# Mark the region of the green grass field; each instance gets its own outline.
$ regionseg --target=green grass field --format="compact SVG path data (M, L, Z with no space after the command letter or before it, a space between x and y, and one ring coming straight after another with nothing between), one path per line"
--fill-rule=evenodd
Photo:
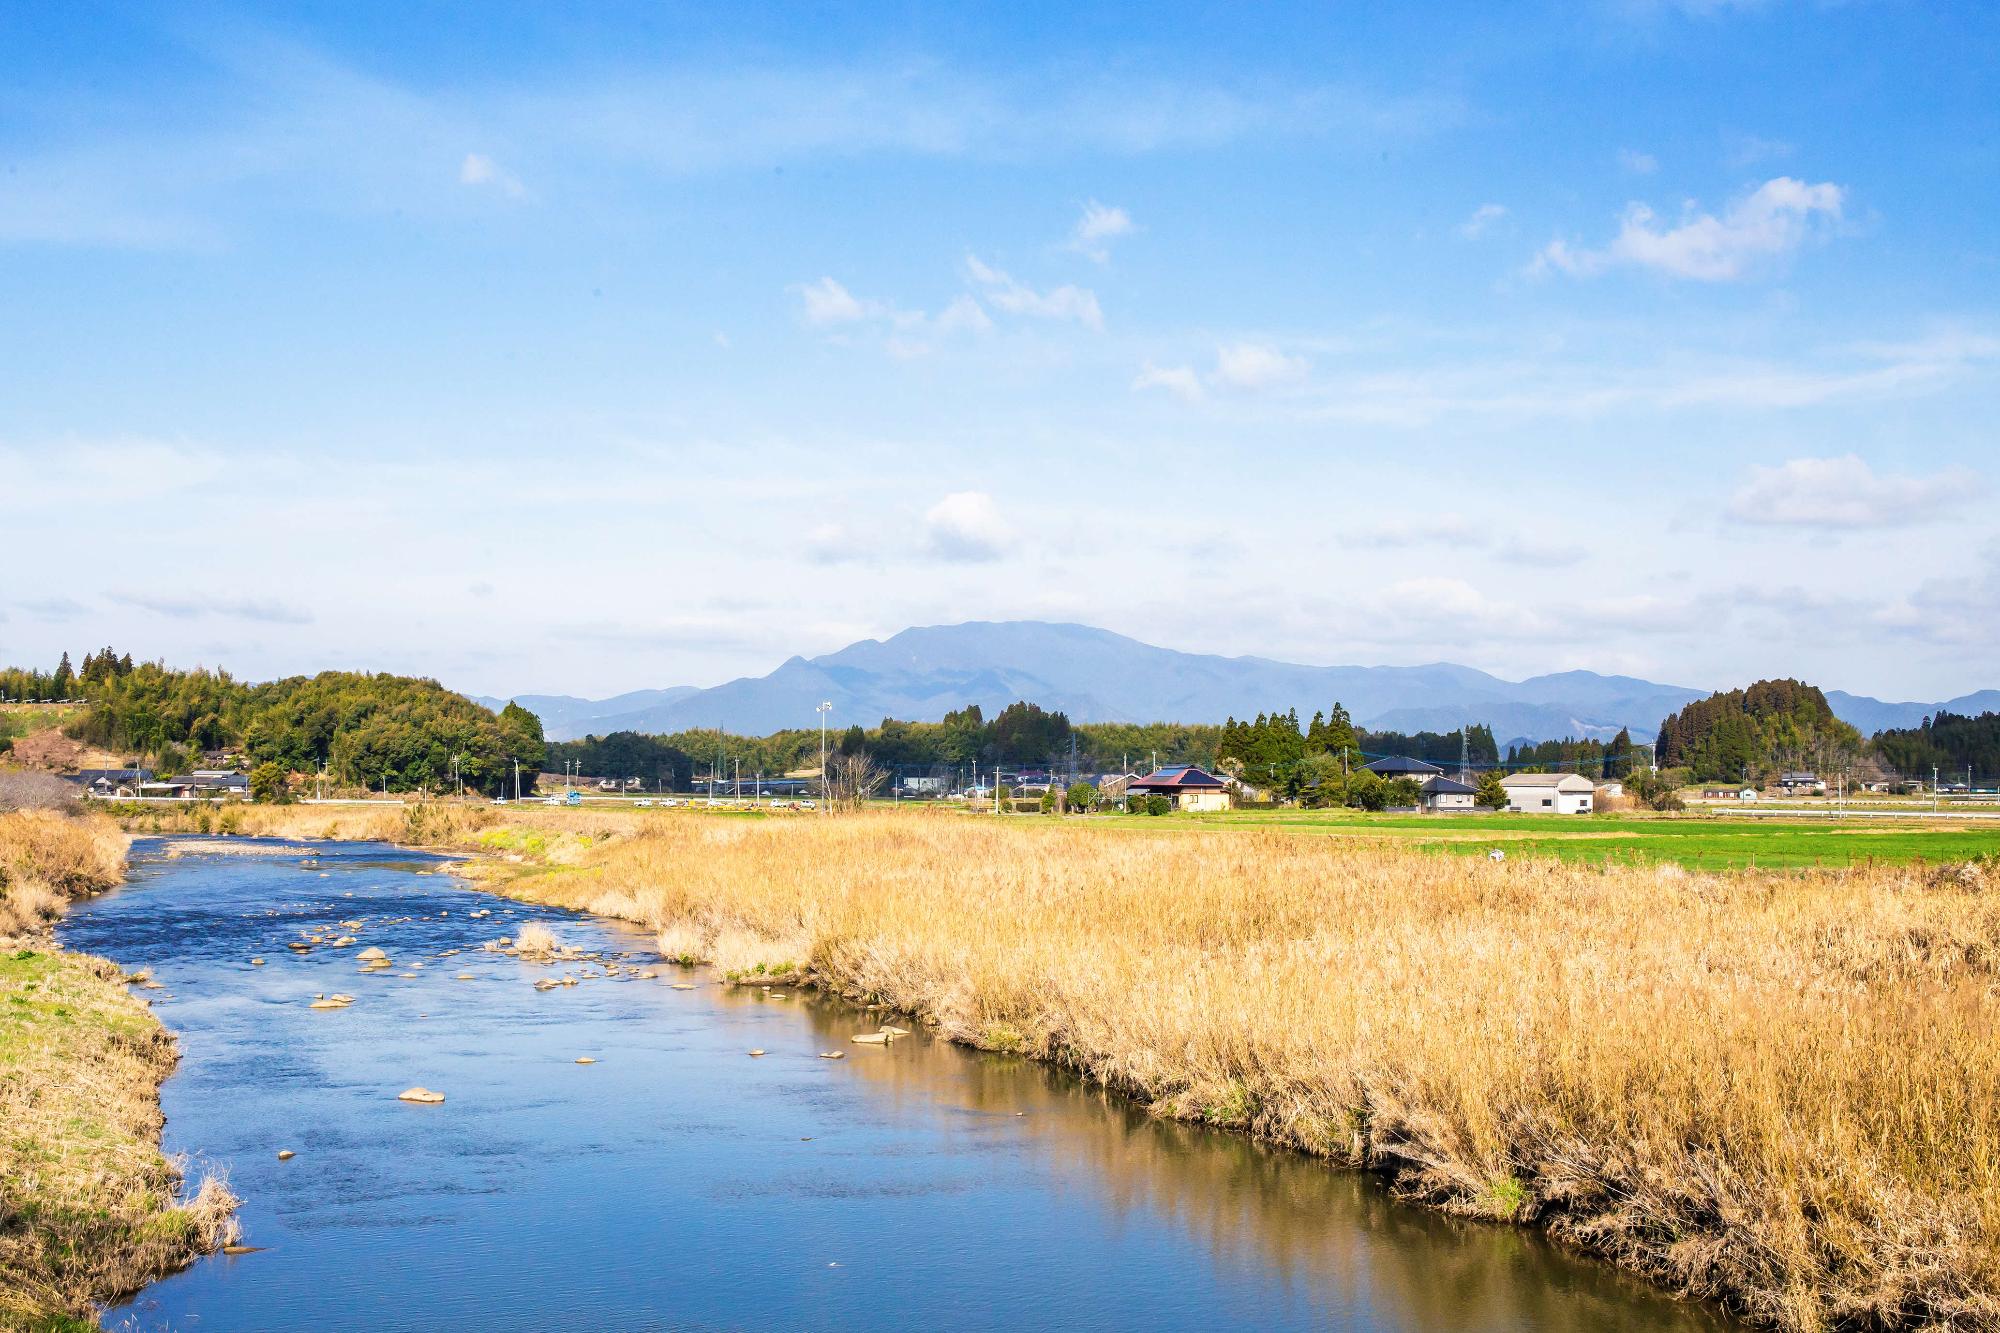
M1565 817L1538 815L1478 815L1456 816L1371 815L1350 811L1278 810L1175 816L1168 820L1130 819L1141 827L1162 824L1218 828L1260 828L1369 841L1399 842L1448 853L1482 855L1497 847L1511 856L1549 856L1577 862L1650 863L1672 861L1692 869L1836 867L1859 864L1962 861L1981 856L2000 856L2000 821L1975 826L1880 820L1857 821L1740 819L1701 815L1657 816L1614 814Z

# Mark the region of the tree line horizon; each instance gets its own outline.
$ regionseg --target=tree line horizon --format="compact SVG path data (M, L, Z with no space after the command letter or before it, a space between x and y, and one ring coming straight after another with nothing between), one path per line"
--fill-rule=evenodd
M891 771L1032 769L1068 772L1143 771L1157 764L1197 764L1292 800L1329 787L1346 793L1367 761L1391 755L1420 759L1455 774L1463 760L1473 771L1568 771L1613 780L1658 768L1690 782L1762 779L1790 769L1903 773L2000 771L2000 713L1964 717L1941 711L1914 728L1886 729L1870 739L1836 717L1819 688L1794 680L1769 680L1695 701L1662 721L1653 745L1633 741L1625 728L1612 737L1510 742L1504 753L1487 723L1446 731L1406 732L1361 728L1338 702L1302 721L1294 708L1219 723L1088 723L1022 699L988 718L978 704L950 711L935 723L885 718L873 728L854 723L825 737L832 754L862 753ZM282 774L322 774L337 785L403 792L460 783L489 796L511 793L518 762L524 794L540 773L559 771L685 789L704 773L776 776L818 767L822 734L817 727L786 728L758 737L699 727L668 733L621 732L548 742L536 714L512 701L496 713L432 679L380 673L328 672L251 685L215 668L173 669L106 647L74 667L67 652L54 670L0 668L0 697L79 701L83 711L63 728L75 739L170 769L190 766L204 754L239 751L249 766L272 765ZM15 734L0 714L0 757Z

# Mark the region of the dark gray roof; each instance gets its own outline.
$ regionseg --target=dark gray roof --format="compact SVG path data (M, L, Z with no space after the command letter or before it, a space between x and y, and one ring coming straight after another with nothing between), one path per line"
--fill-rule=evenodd
M1426 780L1421 787L1421 791L1428 795L1472 795L1477 793L1474 787L1441 775L1434 775Z
M1401 756L1389 756L1363 765L1366 770L1384 777L1417 776L1443 773L1439 766L1417 759Z
M87 786L95 783L100 780L115 783L150 780L154 775L151 769L114 768L112 769L85 769L78 772L71 780Z

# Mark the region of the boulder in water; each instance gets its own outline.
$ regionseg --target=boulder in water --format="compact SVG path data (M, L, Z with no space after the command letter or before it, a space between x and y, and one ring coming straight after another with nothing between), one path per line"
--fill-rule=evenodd
M407 1102L422 1104L437 1104L445 1101L444 1094L416 1085L398 1094L398 1099Z

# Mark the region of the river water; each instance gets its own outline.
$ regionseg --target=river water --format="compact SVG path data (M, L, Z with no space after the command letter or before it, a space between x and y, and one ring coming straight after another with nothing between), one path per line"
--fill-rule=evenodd
M1159 1122L1059 1071L914 1035L885 1049L849 1043L883 1017L797 992L729 988L657 961L636 929L472 893L450 878L451 863L381 845L231 842L235 854L166 855L162 843L139 843L127 887L74 908L60 929L64 945L151 969L163 988L144 992L180 1041L182 1064L163 1089L167 1149L230 1179L252 1254L210 1257L108 1313L107 1326L137 1330L972 1329L1723 1330L1724 1322L1527 1234L1452 1220L1390 1202L1373 1180L1223 1133ZM656 979L594 977L543 993L531 981L601 967L530 964L480 948L531 919L549 923L567 943L659 970ZM352 947L293 954L286 943L344 920L363 922ZM360 974L355 954L372 944L395 960L387 973ZM438 1106L396 1100L412 1084L446 1093ZM315 993L355 995L347 1009L312 1010Z

